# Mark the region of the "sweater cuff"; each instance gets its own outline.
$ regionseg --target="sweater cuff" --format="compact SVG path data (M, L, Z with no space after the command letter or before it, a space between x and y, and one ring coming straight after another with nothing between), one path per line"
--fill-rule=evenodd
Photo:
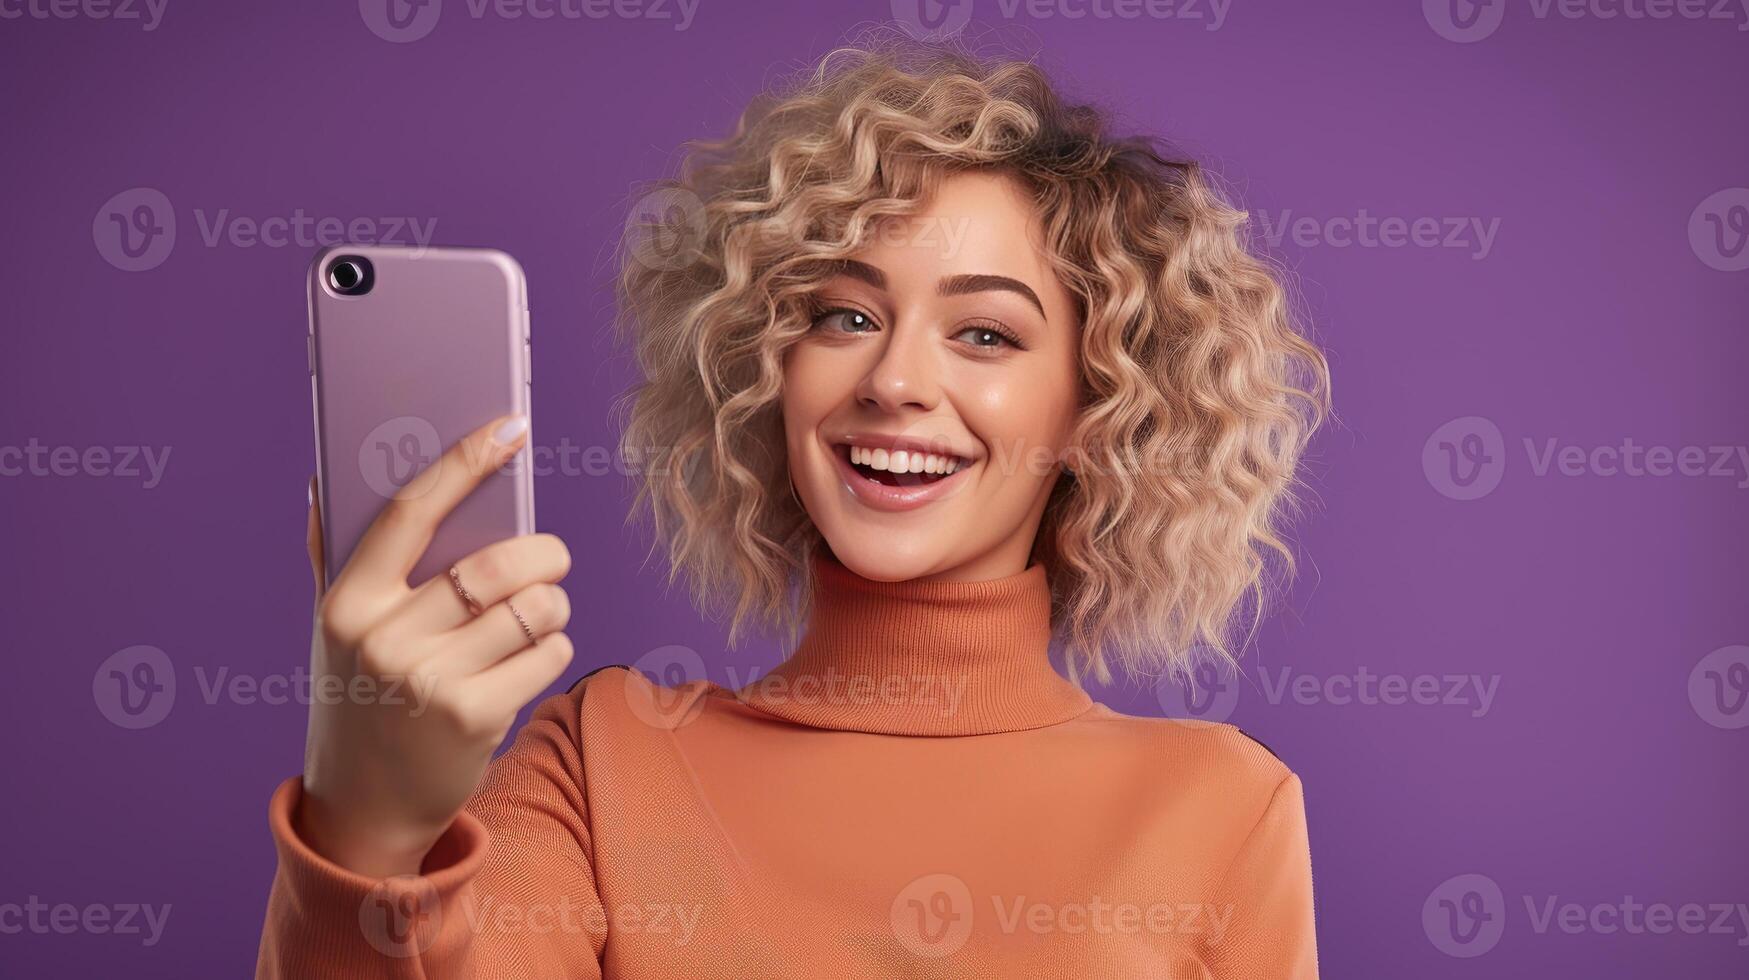
M464 810L427 854L419 876L403 875L380 880L352 871L322 856L297 834L292 820L303 794L301 776L293 776L278 786L269 804L269 822L279 861L262 949L266 961L278 938L287 941L278 953L330 969L346 965L375 970L378 975L421 977L425 967L466 953L464 915L460 907L462 893L483 865L490 835L479 819Z

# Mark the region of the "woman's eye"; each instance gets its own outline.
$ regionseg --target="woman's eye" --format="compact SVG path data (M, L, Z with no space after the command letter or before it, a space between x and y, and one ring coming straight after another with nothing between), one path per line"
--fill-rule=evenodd
M1020 345L1007 333L994 327L982 326L967 327L959 333L958 337L965 337L969 336L973 338L970 342L972 346L995 348L1005 345L1014 347L1018 349Z
M854 333L868 332L876 327L872 318L859 311L851 309L834 309L823 312L814 321L813 326L835 332Z

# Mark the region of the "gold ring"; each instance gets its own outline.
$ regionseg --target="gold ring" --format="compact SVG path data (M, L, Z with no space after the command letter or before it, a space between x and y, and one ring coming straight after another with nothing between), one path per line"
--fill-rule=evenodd
M504 603L517 622L530 644L538 643L538 638L522 615L507 598Z
M456 566L452 565L448 570L448 574L455 592L463 601L472 615L477 616L482 612L482 606L472 593L462 584L459 572Z

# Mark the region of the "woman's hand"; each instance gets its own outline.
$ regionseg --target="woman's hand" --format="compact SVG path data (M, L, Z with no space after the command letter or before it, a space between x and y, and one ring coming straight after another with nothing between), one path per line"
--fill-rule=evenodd
M539 534L513 538L482 549L456 563L460 580L483 608L476 617L444 574L410 589L405 579L427 548L440 522L487 476L507 462L527 438L527 419L515 417L476 430L400 491L375 520L332 585L324 591L319 515L312 501L308 538L318 594L312 641L313 682L302 800L294 823L307 843L333 862L371 877L419 873L423 858L460 812L521 708L560 676L574 651L563 630L571 613L567 596L557 584L570 569L569 551L556 536ZM510 605L539 639L532 645Z

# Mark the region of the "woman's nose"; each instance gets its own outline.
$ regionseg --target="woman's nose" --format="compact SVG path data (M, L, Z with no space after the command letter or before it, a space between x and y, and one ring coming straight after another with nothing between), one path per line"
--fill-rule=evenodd
M935 408L940 396L935 351L930 347L929 338L923 330L908 331L895 327L889 333L884 348L858 386L857 399L869 405L893 413L908 404L925 410Z

